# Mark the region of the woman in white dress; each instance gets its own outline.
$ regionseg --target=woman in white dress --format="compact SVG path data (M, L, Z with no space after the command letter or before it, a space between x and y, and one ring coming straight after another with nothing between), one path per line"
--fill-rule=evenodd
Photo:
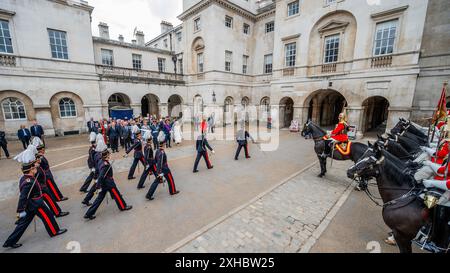
M181 143L182 139L181 124L179 120L175 119L173 125L174 140L177 146L178 145Z

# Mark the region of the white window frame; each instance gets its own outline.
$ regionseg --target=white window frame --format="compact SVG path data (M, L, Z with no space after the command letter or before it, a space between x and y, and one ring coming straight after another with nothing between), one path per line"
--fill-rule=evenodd
M225 71L228 72L232 72L232 59L233 55L232 51L225 51Z
M183 74L183 59L178 59L179 73L182 74Z
M167 38L163 40L163 43L165 48L168 48L168 39Z
M138 71L142 70L142 55L140 54L134 54L133 52L132 57L132 61L133 69Z
M245 23L243 25L243 33L247 35L251 34L250 33L250 25Z
M400 20L398 18L394 18L396 19L393 19L377 22L375 28L373 46L373 51L372 53L374 57L383 56L394 54L394 53L396 49L397 38L399 34L399 24ZM384 27L381 33L382 37L378 38L379 27L384 25L388 25L390 24L391 25L388 29L388 37L384 37L385 31L384 33L385 28ZM393 38L391 37L392 25L396 25L395 26L395 33ZM382 49L386 49L385 53L381 53ZM376 46L378 41L380 42L380 46ZM390 53L388 48L391 47L392 51ZM390 40L391 41L393 42L391 46L389 44ZM378 48L380 50L378 54L377 53ZM384 42L387 44L383 46Z
M179 42L183 41L182 40L182 32L181 31L176 33L178 43Z
M203 52L199 52L198 54L197 52L197 73L203 73L204 71L204 54Z
M225 25L227 28L231 28L232 30L233 26L233 17L226 15L225 18Z
M296 15L300 13L300 1L298 0L294 1L293 1L287 4L287 16L290 17Z
M265 97L263 98L262 98L260 103L261 109L262 112L266 113L270 113L270 99L269 97ZM267 102L267 104L264 103Z
M269 21L271 22L267 22L265 25L265 33L267 33L274 32L275 28L275 22L273 21Z
M295 67L296 63L297 51L297 44L296 42L293 42L285 44L285 67Z
M50 49L51 55L53 59L68 60L69 60L67 32L59 30L51 29L47 29L50 43Z
M167 59L158 57L158 71L161 73L165 73L166 71L166 60Z
M1 18L0 19L0 44L1 42L0 49L0 53L9 54L13 54L14 52L13 44L10 26L10 22Z
M1 105L4 119L6 121L12 121L27 120L27 115L25 105L21 100L15 97L8 97L1 101ZM18 111L13 111L13 107L10 106L14 104L15 108ZM11 118L7 118L6 113L9 113L11 116ZM19 117L20 118L14 118L14 114L18 115ZM23 113L24 117L19 116ZM24 111L20 111L20 108L24 109L22 110ZM10 108L8 109L4 108L6 107ZM5 102L6 103L8 104L6 106ZM5 111L8 110L10 111Z
M243 55L243 61L242 72L244 75L248 74L249 70L248 72L248 68L249 56L247 55Z
M74 103L73 99L66 97L63 98L58 101L58 106L60 118L68 118L66 119L72 118L76 118L77 116L77 111L75 101ZM62 111L61 106L65 107L64 108ZM63 117L63 112L65 113ZM69 109L66 108L69 107ZM61 103L62 101L62 105Z
M198 17L193 20L194 28L194 32L200 31L201 29L201 17Z
M323 63L326 64L335 63L339 61L340 52L341 40L340 34L335 34L327 36L324 38ZM336 47L336 39L337 41L337 46L338 44L337 50L337 54L331 53L333 54L326 55L329 53L336 50L335 45ZM330 45L330 48L327 48L328 45Z
M114 66L114 51L110 49L107 49L101 48L101 53L102 65L112 67ZM108 53L109 55L105 54Z
M263 70L264 74L269 74L273 73L273 53L264 55L264 65ZM269 65L270 67L270 72L268 69ZM271 63L267 62L270 58L270 62Z

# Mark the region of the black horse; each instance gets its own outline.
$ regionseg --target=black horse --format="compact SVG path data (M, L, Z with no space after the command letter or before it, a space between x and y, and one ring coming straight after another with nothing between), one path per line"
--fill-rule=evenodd
M312 121L308 121L304 126L301 135L306 138L313 137L315 144L314 149L318 157L320 163L321 173L317 176L322 177L327 173L327 158L329 157L336 160L351 160L356 163L363 155L367 155L370 151L369 147L365 144L354 142L351 147L351 151L349 155L343 155L339 152L335 151L333 152L330 146L330 140L325 140L326 132L318 126L313 123Z
M384 203L382 214L384 221L392 230L399 249L401 253L412 253L411 242L416 236L421 228L427 223L429 212L418 196L422 189L416 182L408 169L404 163L388 152L384 150L376 143L373 148L375 155L363 158L355 165L348 170L347 176L352 179L359 179L367 181L372 178L376 178L379 193Z
M391 131L392 134L400 134L406 131L413 134L418 137L424 139L428 139L428 136L410 122L402 118L400 118L400 120L397 124Z
M422 153L422 151L420 147L421 145L413 140L404 136L398 135L393 136L395 135L388 134L389 137L402 145L403 148L407 150L407 152L413 155L418 155L416 154Z
M393 139L389 138L386 139L380 136L378 136L378 144L384 146L386 150L403 161L411 160L415 160L415 155L411 154L399 143L394 141Z

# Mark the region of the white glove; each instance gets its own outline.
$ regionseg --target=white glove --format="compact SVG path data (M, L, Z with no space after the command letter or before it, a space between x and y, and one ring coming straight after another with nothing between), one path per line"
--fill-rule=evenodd
M435 154L435 150L430 148L425 147L424 151L430 156L433 156L431 155Z
M28 214L24 211L18 214L20 219L21 218L22 218L26 216Z
M94 172L95 172L95 168L92 168L91 171Z
M215 151L214 150L210 151L214 154L215 154Z
M164 175L163 174L159 174L158 177L162 178Z

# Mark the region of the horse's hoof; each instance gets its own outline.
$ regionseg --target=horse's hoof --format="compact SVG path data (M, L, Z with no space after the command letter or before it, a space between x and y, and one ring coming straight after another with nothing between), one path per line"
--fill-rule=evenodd
M319 174L318 177L320 178L322 178L326 175L324 174Z

